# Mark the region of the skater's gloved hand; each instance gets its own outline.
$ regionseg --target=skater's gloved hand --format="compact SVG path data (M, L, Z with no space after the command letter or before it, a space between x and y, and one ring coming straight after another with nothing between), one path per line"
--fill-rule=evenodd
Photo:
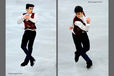
M86 17L86 22L89 24L91 20L89 17L87 19Z
M68 28L71 30L74 28L71 26Z

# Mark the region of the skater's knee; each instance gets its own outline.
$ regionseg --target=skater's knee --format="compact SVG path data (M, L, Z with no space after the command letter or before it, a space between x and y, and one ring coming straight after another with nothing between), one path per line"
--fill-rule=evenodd
M30 50L34 49L30 46L27 48Z
M21 48L24 49L27 47L22 45L21 44Z
M90 50L90 47L87 47L86 49L87 51Z
M34 45L29 43L28 46L28 48L32 48L33 46Z
M89 51L90 49L90 47L88 47L84 49L86 50L84 51Z
M84 47L85 52L86 51L89 51L90 50L90 46L88 46Z
M89 45L87 50L90 50L90 46Z

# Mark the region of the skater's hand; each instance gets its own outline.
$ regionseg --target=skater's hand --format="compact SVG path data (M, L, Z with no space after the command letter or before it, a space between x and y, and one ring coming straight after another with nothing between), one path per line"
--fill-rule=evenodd
M89 17L87 19L86 17L86 22L89 24L91 20Z
M31 17L28 15L27 15L23 18L28 19Z
M68 28L71 30L74 28L71 26Z

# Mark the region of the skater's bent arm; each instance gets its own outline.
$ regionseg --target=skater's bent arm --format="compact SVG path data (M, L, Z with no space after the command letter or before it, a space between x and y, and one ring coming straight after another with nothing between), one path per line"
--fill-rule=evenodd
M38 18L37 14L35 14L34 18L29 18L30 21L34 23L36 23Z
M23 15L19 16L19 17L17 21L18 24L21 24L24 20L24 16L26 15Z
M87 23L86 26L87 32L89 30L90 24Z
M76 21L75 24L76 25L81 29L85 31L88 31L88 29L90 25L91 24L82 25L84 24L79 21Z

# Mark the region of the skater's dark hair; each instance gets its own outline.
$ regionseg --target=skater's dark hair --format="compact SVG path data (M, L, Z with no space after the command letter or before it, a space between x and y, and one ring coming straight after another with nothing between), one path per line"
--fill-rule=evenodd
M83 8L80 6L76 6L74 10L75 13L82 12L83 12Z
M26 4L26 9L28 9L30 7L34 7L34 5L32 4Z

